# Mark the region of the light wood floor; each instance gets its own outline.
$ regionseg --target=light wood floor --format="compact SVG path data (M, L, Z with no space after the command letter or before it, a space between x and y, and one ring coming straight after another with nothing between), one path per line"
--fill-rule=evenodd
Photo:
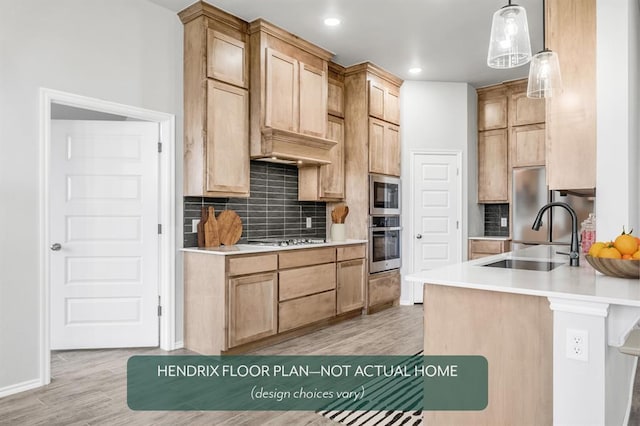
M52 353L52 382L48 386L0 399L0 425L234 425L330 425L334 423L312 412L138 412L129 410L126 403L126 363L129 356L145 354L166 354L170 352L148 349L135 349L57 351ZM318 331L311 334L254 352L263 355L349 354L358 355L414 354L423 349L423 317L422 304L409 307L397 307L372 315L359 317ZM189 354L184 349L170 354Z

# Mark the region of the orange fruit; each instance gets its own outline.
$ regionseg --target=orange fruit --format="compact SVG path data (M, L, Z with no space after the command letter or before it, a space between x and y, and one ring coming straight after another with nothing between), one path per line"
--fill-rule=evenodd
M599 253L598 252L598 257L602 258L617 259L621 259L622 255L621 254L616 248L612 246L608 246L601 249Z
M615 239L614 246L622 255L628 254L630 255L638 251L638 241L635 237L631 235L632 230L628 233L626 233L623 226L623 232Z
M640 250L636 251L632 256L632 259L636 260L640 260Z
M593 257L598 257L598 254L602 248L603 248L607 245L603 242L594 242L596 243L592 244L589 250L588 254Z
M628 254L623 254L621 258L625 260L629 260L632 259L632 255Z

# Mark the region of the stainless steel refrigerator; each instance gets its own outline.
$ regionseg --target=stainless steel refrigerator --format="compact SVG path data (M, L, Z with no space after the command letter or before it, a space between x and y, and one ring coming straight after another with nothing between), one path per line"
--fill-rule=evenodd
M569 244L571 235L571 218L568 212L561 208L548 209L543 218L543 225L539 231L533 231L532 225L539 209L548 202L555 201L567 202L576 212L579 221L578 226L594 211L594 198L569 195L563 195L558 191L549 191L546 185L545 174L545 167L525 167L513 169L512 190L512 251L531 245L544 244Z

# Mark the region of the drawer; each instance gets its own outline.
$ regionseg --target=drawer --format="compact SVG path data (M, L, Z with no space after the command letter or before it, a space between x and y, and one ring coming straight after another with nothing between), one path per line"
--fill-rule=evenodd
M383 303L393 301L399 298L401 289L400 286L400 273L395 271L391 272L387 272L373 275L370 276L369 280L368 305L372 306Z
M494 240L470 240L470 251L473 253L479 253L498 254L503 252L503 245L504 241Z
M300 249L284 251L279 253L279 269L293 268L303 266L308 266L326 263L335 262L336 256L336 252L335 247L327 247L318 249L298 250Z
M350 246L344 247L337 247L337 261L341 261L361 258L365 258L365 247L364 243L359 245Z
M268 255L235 257L230 257L228 261L228 273L230 276L256 273L261 272L278 270L278 258L277 254L270 254Z
M279 301L283 301L299 297L334 289L336 288L336 263L325 264L287 270L279 272Z
M279 303L279 324L278 331L281 332L296 328L325 319L330 318L336 315L336 290L325 292L297 299Z

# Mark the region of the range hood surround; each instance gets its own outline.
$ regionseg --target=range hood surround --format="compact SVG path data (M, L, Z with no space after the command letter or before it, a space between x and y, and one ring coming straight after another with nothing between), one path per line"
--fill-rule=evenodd
M331 163L329 154L331 149L337 145L337 141L309 135L301 134L285 130L274 128L264 128L261 133L260 155L253 155L252 159L259 159L266 161L283 162L283 160L303 166L329 164Z
M328 62L333 57L332 53L262 19L257 19L249 24L250 66L250 155L252 159L282 163L298 164L298 166L317 166L331 163L330 151L338 142L327 139Z

